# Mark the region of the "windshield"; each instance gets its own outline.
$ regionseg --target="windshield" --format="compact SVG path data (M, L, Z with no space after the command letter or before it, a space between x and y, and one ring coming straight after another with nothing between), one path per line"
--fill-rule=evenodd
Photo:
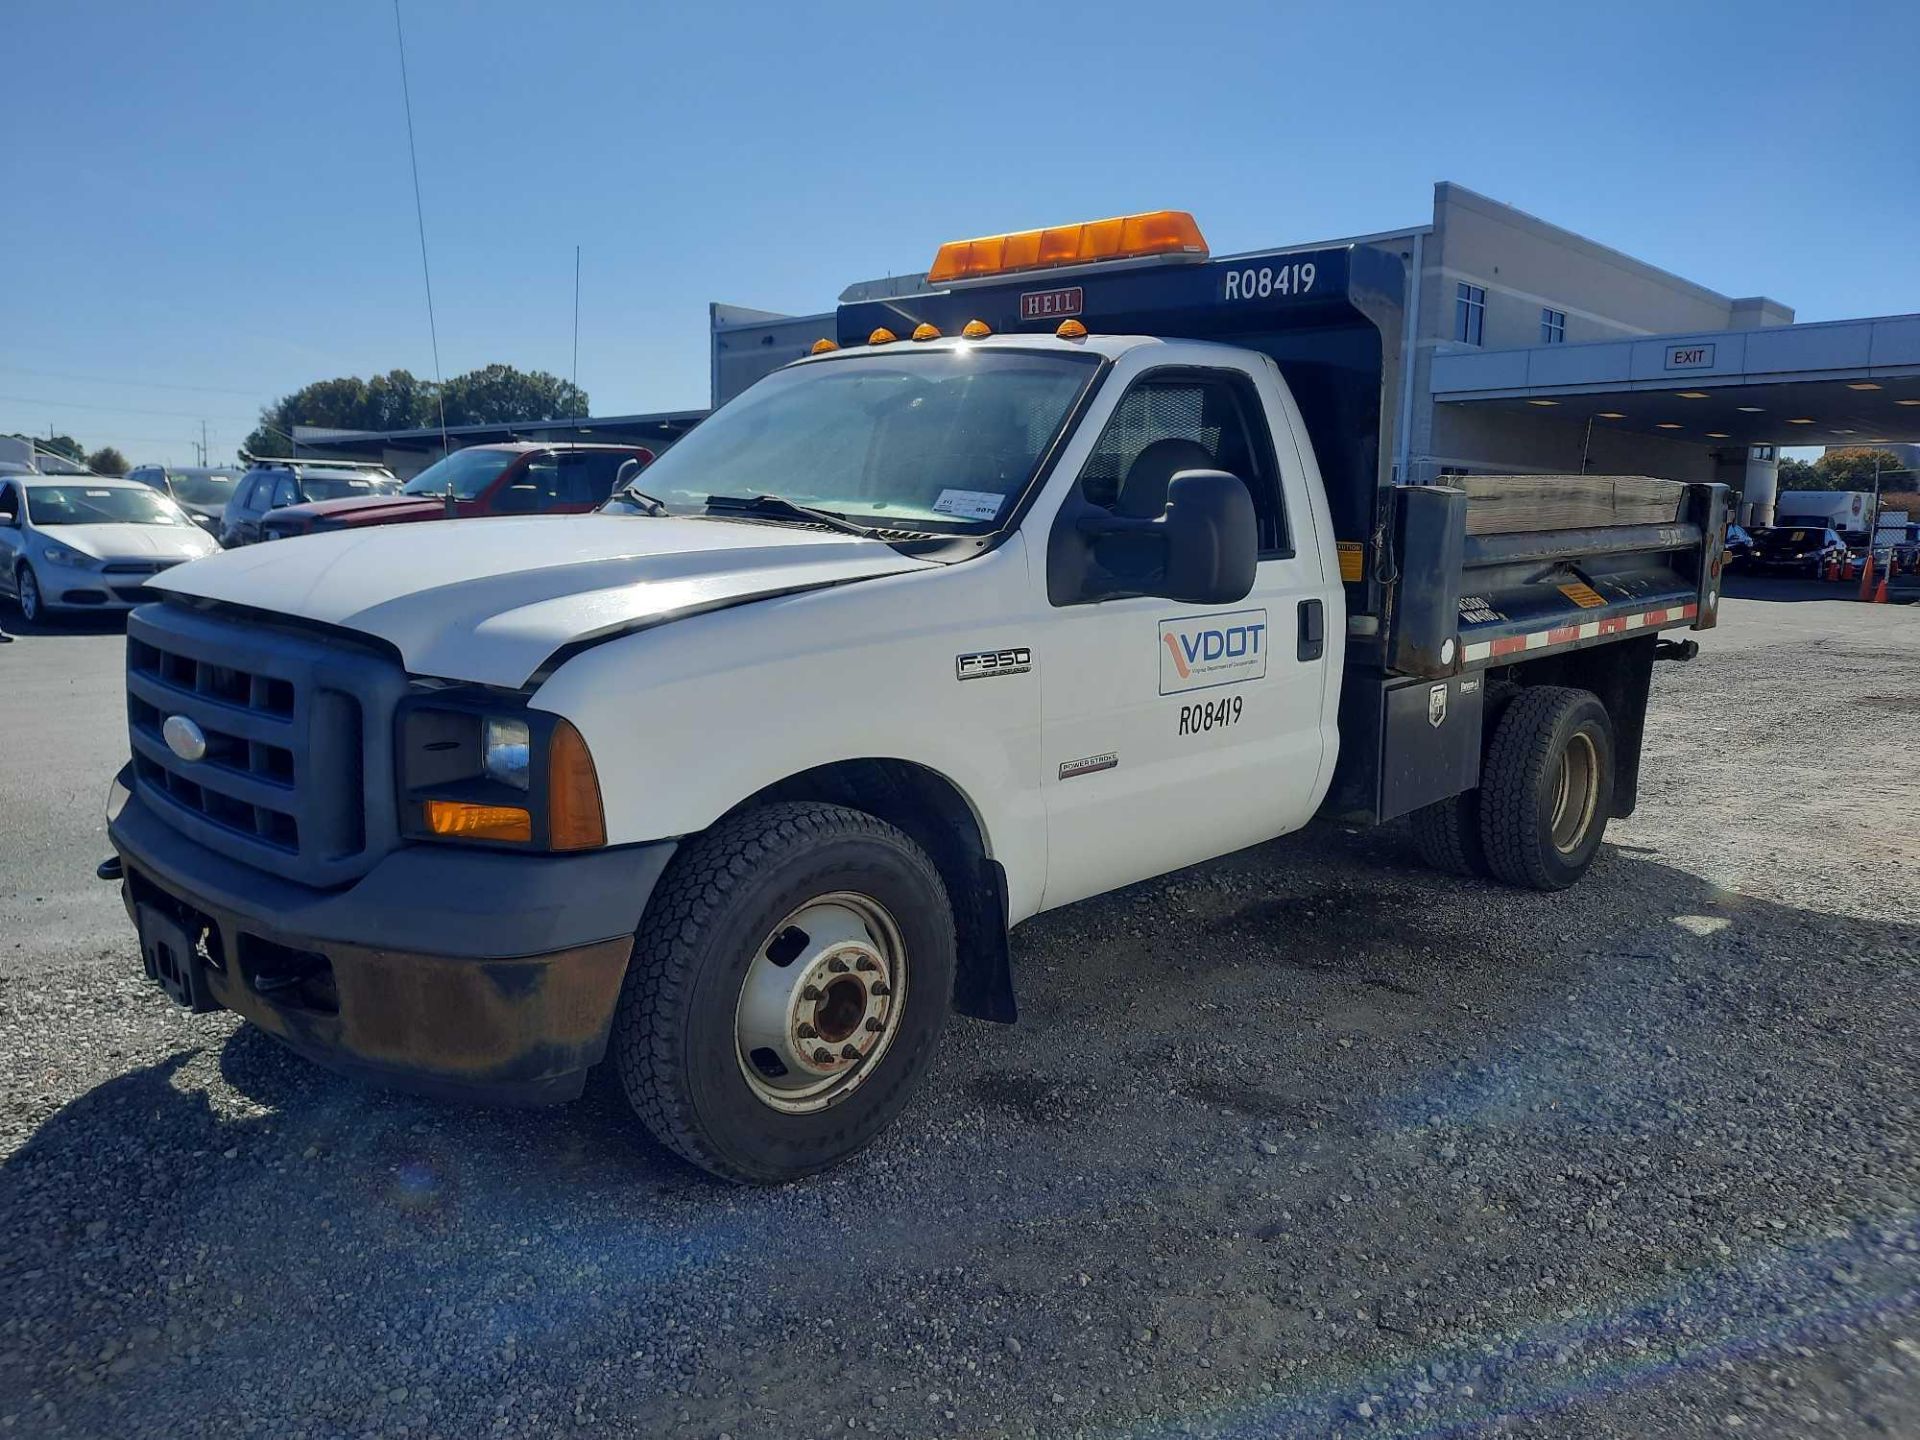
M171 499L145 488L65 486L27 486L28 515L36 527L117 523L191 527L192 522Z
M206 506L223 506L231 496L235 483L234 475L214 473L200 474L176 471L170 473L169 480L175 498L183 503Z
M672 507L701 508L709 495L750 497L765 494L879 525L948 532L989 530L1009 513L1076 401L1098 370L1095 357L1002 350L960 349L885 354L806 364L773 373L717 412L648 467L637 484Z
M1771 550L1797 550L1819 546L1825 542L1825 531L1806 528L1770 530L1763 535L1759 543L1763 548Z
M474 500L521 452L478 449L468 449L452 453L408 481L400 493L411 495L444 496L450 480L457 499Z
M51 475L87 475L92 473L86 466L49 452L36 453L35 460L40 473Z

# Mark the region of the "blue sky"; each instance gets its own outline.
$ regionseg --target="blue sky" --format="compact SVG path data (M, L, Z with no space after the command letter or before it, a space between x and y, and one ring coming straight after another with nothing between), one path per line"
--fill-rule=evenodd
M706 302L822 310L849 280L923 268L944 239L1163 206L1193 210L1217 253L1392 227L1427 218L1433 180L1450 178L1726 292L1775 295L1809 320L1920 309L1920 155L1908 71L1920 49L1920 4L1892 3L1335 4L735 5L456 4L402 0L444 371L496 362L568 372L575 244L584 251L579 377L600 414L703 405L707 397ZM390 0L291 5L0 0L9 65L0 130L0 430L62 430L142 459L189 461L204 416L217 455L229 455L262 404L313 379L401 367L432 374Z

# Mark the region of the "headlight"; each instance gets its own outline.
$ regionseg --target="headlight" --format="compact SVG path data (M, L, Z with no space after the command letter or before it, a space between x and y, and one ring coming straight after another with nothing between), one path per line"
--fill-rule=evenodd
M451 688L403 700L399 720L398 797L402 832L414 838L481 842L547 851L569 851L600 847L607 842L603 810L594 762L579 732L565 719L537 710L511 711L495 694Z
M43 546L41 553L46 561L53 565L86 570L99 570L105 562L95 557L67 547L50 544Z
M487 778L523 791L529 790L531 733L527 722L519 719L508 719L490 716L484 721L483 772Z

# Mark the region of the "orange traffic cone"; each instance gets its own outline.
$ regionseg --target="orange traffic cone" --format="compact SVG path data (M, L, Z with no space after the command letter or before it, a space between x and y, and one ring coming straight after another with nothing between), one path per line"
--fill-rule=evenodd
M1872 596L1872 603L1883 605L1889 603L1888 592L1888 572L1884 569L1880 574L1879 579Z
M1857 599L1864 604L1872 601L1876 567L1874 553L1869 549L1866 555L1862 571Z

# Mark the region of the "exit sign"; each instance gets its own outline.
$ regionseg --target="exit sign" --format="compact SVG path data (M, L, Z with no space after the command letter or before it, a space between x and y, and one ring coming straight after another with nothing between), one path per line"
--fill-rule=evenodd
M1665 368L1670 370L1685 368L1710 368L1714 365L1715 348L1714 344L1696 345L1673 345L1665 348Z

